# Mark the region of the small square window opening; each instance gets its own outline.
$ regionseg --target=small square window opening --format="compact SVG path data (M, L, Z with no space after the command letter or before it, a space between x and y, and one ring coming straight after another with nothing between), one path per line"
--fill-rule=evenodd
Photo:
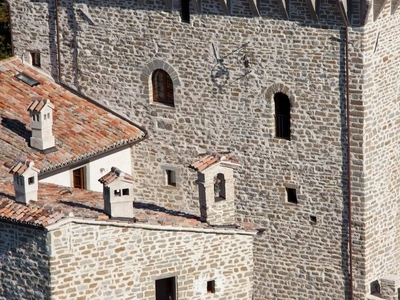
M296 189L292 188L286 188L287 200L290 204L291 203L297 204L298 202L297 198Z
M317 223L317 217L315 216L310 216L310 221L313 223Z
M30 185L34 184L35 180L34 181L34 177L29 177L28 180L28 184Z
M172 170L166 170L166 179L167 185L172 186L176 186L176 172Z
M39 68L41 67L41 63L40 54L39 52L31 52L31 56L32 66L39 67Z
M121 196L121 189L117 189L115 190L114 191L114 196Z
M214 294L215 292L215 280L211 280L213 281L207 281L207 293L211 293Z
M122 190L122 195L127 196L125 195L129 195L129 189L127 188Z

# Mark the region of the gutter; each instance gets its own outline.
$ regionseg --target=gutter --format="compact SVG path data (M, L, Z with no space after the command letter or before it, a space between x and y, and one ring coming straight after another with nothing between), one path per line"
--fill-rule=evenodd
M351 169L351 148L350 144L351 138L350 109L349 74L349 30L350 22L346 12L345 5L342 0L337 0L337 2L341 15L344 24L345 32L345 65L346 73L345 77L346 83L346 119L347 141L347 161L348 173L347 171L348 179L348 232L349 266L349 280L350 300L354 300L353 279L353 262L352 258L353 254L352 247L352 192Z

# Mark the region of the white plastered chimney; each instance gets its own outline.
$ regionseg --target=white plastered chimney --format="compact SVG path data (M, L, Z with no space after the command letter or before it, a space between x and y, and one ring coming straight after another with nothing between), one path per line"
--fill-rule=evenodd
M131 188L134 182L134 178L129 174L123 172L116 167L112 167L110 172L105 175L99 179L99 182L103 184L103 191L104 207L105 213L114 218L133 218L133 197L132 199L133 188Z
M55 139L53 135L53 113L54 105L47 99L33 99L27 110L30 112L30 123L32 131L32 135L30 139L30 146L34 148L42 151L51 149L55 147Z
M19 162L10 168L9 173L13 174L14 181L15 199L16 202L25 204L29 204L30 201L37 201L38 195L38 176L39 170L34 167L33 161L27 161L25 162Z

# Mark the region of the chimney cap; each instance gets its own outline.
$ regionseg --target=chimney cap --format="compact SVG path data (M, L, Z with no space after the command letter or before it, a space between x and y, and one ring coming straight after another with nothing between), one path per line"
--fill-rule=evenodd
M43 108L47 106L51 108L52 109L54 109L54 104L48 99L43 99L33 98L32 101L28 107L27 110L31 112L40 112Z
M105 186L107 186L111 183L117 179L130 183L134 183L134 179L132 175L122 172L121 170L115 167L112 167L110 172L100 178L101 179L97 180Z
M10 174L22 176L25 172L26 170L30 169L36 172L40 172L39 171L38 169L34 167L34 162L29 160L24 161L26 162L22 162L20 161L13 165L9 170L9 172Z

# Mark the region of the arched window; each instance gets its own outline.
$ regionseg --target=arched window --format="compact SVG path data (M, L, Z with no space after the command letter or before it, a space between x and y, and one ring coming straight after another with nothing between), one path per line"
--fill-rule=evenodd
M276 137L279 138L290 140L290 110L291 104L288 96L279 92L274 95L275 109L275 125Z
M226 199L225 180L224 174L220 173L214 178L214 192L215 200L217 201Z
M156 102L163 103L172 106L174 106L173 83L168 73L163 70L159 69L158 69L153 72L152 79L153 97L153 101Z

